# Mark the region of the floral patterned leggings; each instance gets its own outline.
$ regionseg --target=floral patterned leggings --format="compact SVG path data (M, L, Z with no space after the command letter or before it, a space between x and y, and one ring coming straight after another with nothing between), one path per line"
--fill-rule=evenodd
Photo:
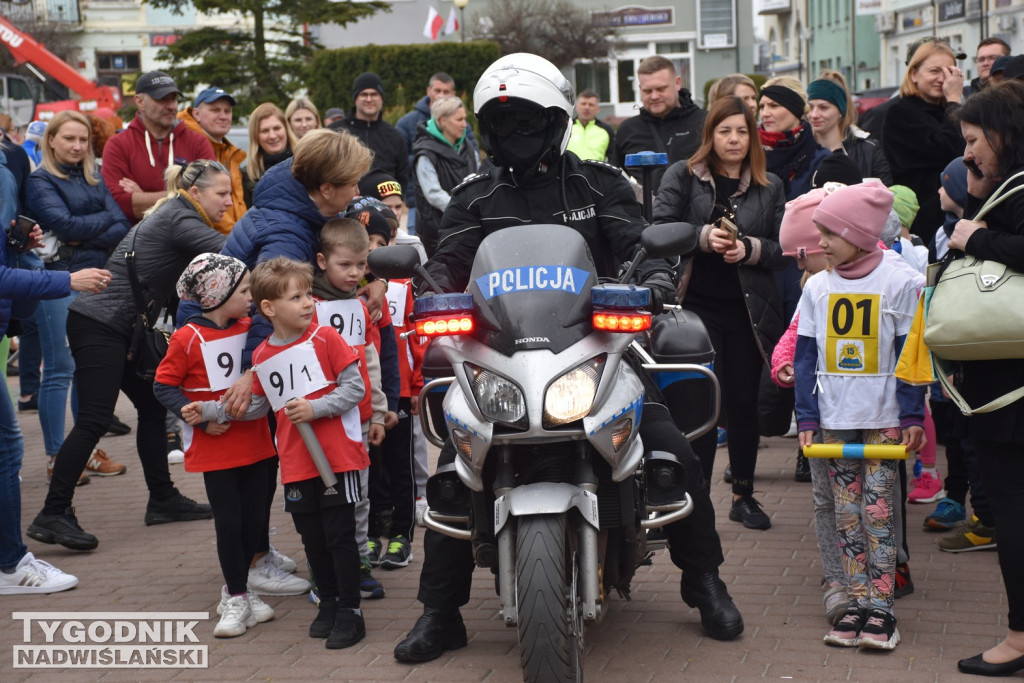
M841 560L848 584L848 594L863 608L884 610L891 613L893 606L897 557L896 540L891 504L894 484L897 478L897 462L890 460L829 459L829 473L835 505L836 522L840 545ZM898 427L879 430L822 430L822 443L899 444L902 436Z

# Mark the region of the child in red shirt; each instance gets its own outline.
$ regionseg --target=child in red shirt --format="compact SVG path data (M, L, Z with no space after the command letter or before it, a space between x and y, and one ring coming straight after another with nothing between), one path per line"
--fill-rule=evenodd
M365 625L360 608L360 561L356 540L355 504L365 496L358 472L369 465L362 437L359 408L366 390L355 351L334 330L314 323L315 304L312 294L313 271L311 265L280 257L259 264L253 271L252 294L261 312L273 325L274 333L253 352L253 402L269 402L277 417L277 441L286 506L301 537L311 572L317 580L320 598L318 615L309 628L310 637L325 638L328 650L353 646L365 637ZM330 469L338 479L337 485L327 487L299 428L309 424Z
M203 312L175 331L155 378L154 392L159 400L184 422L185 471L202 472L215 523L218 556L225 581L218 610L222 616L213 633L218 637L240 636L251 626L274 618L274 611L253 592L248 592L247 581L249 566L264 531L265 509L273 491L269 483L268 467L276 467L273 460L274 449L264 411L246 416L250 419L229 424L219 400L241 373L240 358L250 324L249 273L242 262L229 256L207 253L198 255L184 271L176 286L180 298L198 301Z

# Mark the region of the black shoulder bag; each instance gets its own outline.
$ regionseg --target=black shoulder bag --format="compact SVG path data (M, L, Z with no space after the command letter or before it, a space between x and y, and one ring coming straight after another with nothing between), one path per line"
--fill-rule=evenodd
M134 327L132 341L127 354L127 360L134 363L134 372L141 380L152 381L155 377L158 366L166 354L169 344L169 337L163 330L155 328L155 316L151 317L149 312L150 306L145 300L135 267L135 241L139 227L135 227L125 258L132 292L138 311Z

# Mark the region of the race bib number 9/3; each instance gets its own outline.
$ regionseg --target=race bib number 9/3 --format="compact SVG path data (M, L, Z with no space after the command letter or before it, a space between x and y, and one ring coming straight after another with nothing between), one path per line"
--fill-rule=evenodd
M843 293L829 295L827 314L826 349L826 372L832 374L877 374L879 370L879 357L878 338L880 322L880 295L874 294Z
M318 324L330 326L352 347L365 345L366 333L366 316L363 305L359 299L346 299L348 300L320 301L316 302Z
M283 408L287 401L296 398L304 398L329 385L310 340L290 348L260 363L254 368L274 413Z
M241 359L247 336L245 333L216 340L201 342L201 351L211 391L218 391L229 388L241 375Z

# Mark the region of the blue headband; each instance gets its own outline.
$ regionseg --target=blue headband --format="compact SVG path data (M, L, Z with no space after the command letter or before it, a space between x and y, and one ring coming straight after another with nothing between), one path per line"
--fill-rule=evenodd
M818 99L827 101L835 105L844 117L847 110L847 93L841 86L829 80L822 79L811 82L807 88L807 92L808 100Z

